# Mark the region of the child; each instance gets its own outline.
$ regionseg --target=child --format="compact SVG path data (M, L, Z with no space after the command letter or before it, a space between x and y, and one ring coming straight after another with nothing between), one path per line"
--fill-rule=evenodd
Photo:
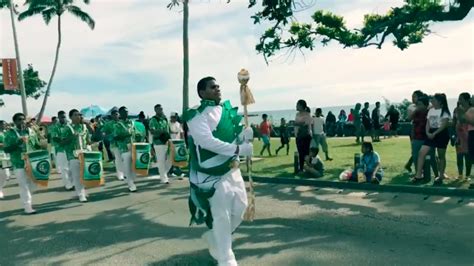
M304 169L305 173L311 177L318 178L323 176L324 172L324 165L322 161L318 155L319 151L319 149L315 147L311 147L309 155L306 156L305 161Z
M383 171L381 167L380 157L378 153L373 150L372 142L363 142L361 152L362 150L362 156L359 164L356 168L352 175L352 180L357 181L358 172L360 172L364 175L367 182L371 182L377 184L381 182L383 175Z
M281 123L279 129L281 144L281 145L275 152L277 156L278 154L278 152L283 148L286 146L286 155L289 155L289 149L290 133L289 135L288 127L284 118L281 118Z
M261 124L260 125L260 131L263 144L262 151L261 149L260 155L262 156L265 149L268 151L269 156L273 156L271 155L270 146L270 135L272 128L271 124L268 120L267 122L268 115L267 114L263 114L262 117L263 120Z

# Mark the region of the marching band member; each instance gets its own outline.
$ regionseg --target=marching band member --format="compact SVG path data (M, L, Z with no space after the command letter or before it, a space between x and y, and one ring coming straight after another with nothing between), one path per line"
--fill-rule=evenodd
M13 116L13 120L15 127L6 132L5 136L4 151L9 154L14 170L15 176L17 177L20 189L20 197L26 214L32 214L36 213L32 206L32 198L31 193L36 187L32 180L28 177L25 168L24 154L29 151L38 150L42 148L38 137L34 131L26 126L25 115L21 113L17 113Z
M169 184L168 173L171 167L171 163L170 156L168 156L168 142L170 138L168 121L166 117L163 113L162 105L158 104L154 108L156 114L150 120L149 125L150 131L152 135L152 143L157 157L159 174L162 183Z
M58 114L59 123L53 128L52 127L53 132L51 134L52 138L52 142L54 146L56 154L56 160L58 172L61 174L62 181L64 186L67 191L70 191L74 189L71 178L69 172L69 164L65 148L66 143L64 141L69 133L70 129L66 117L66 113L63 111L59 111Z
M6 125L5 121L1 120L0 121L0 199L4 198L3 188L5 185L8 178L9 180L10 174L10 169L6 167L8 166L9 159L4 151L4 141L5 125Z

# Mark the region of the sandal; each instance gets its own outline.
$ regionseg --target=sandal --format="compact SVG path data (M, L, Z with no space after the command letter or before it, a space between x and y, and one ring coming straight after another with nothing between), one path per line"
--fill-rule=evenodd
M443 178L441 177L436 177L434 180L433 186L434 185L442 185L443 183Z
M424 178L418 178L414 177L409 181L414 184L415 184L424 180Z

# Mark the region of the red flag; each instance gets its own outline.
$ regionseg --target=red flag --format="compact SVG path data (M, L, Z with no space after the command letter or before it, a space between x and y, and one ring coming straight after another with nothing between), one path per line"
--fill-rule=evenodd
M17 68L16 59L2 59L3 71L3 79L4 89L7 90L18 90L17 72Z

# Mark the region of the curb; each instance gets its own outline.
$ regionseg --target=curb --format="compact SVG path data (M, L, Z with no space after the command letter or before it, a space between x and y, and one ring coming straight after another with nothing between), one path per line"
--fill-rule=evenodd
M365 190L381 192L389 192L408 193L430 195L445 196L468 197L474 197L474 189L464 189L441 187L425 187L402 185L377 185L365 183L328 181L324 180L305 179L285 178L275 178L252 176L253 181L263 183L297 185L332 188L344 189ZM248 182L248 176L243 176L244 180Z

